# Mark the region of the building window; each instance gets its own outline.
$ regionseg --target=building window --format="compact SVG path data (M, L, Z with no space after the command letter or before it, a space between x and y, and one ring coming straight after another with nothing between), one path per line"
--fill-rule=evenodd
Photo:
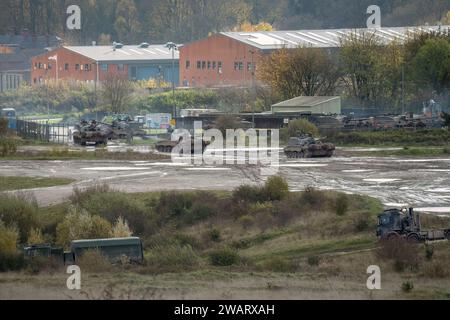
M238 65L238 70L240 71L244 70L244 66L243 62L239 62Z
M76 71L80 70L80 64L75 64L75 69Z
M67 63L65 63L64 68L64 70L68 71L69 69L69 64Z
M51 70L52 69L52 65L50 62L48 65L48 70Z
M91 71L91 69L90 64L85 64L84 68L86 72L87 71Z
M35 71L38 67L38 63L36 62L34 66Z
M222 74L223 70L222 72L223 65L221 61L220 60L217 64L218 69L218 73L221 74Z
M215 70L216 68L216 61L213 61L212 64L212 69Z
M211 68L211 61L208 61L207 64L207 69L210 70Z
M124 71L124 64L118 64L117 67L118 71L120 72Z
M109 64L101 64L101 70L105 72L107 72L109 68L108 65Z
M186 68L187 70L190 69L190 61L188 60L186 60Z
M197 61L197 69L201 69L201 61Z
M206 61L202 61L202 69L206 69Z
M41 69L43 68L43 66L41 62L38 63L38 68Z

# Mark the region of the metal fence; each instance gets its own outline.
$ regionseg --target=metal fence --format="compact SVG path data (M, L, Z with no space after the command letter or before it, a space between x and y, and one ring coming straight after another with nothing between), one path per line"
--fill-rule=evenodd
M70 142L70 127L66 124L53 124L41 123L16 119L16 131L19 136L26 139L58 143L64 144Z

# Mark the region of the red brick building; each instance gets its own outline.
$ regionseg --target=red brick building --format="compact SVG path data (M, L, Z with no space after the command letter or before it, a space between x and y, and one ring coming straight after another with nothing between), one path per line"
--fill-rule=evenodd
M252 82L252 60L256 71L264 56L282 48L293 48L302 47L323 48L335 52L340 46L341 40L351 35L358 37L363 33L370 32L379 38L380 42L386 44L395 40L402 41L410 34L448 29L450 26L426 26L422 27L400 27L369 29L341 29L319 30L273 31L249 32L223 32L183 46L180 50L180 86L191 87L236 86L249 86Z
M32 58L31 63L31 84L36 85L50 79L62 79L79 81L91 83L101 82L106 78L108 74L122 74L126 76L131 80L144 80L153 79L168 82L175 81L176 85L179 81L178 77L179 73L178 54L176 51L172 60L172 52L163 45L154 45L142 44L138 46L69 46L60 48Z
M223 34L216 34L205 39L191 43L180 48L180 85L186 87L198 87L240 85L246 86L252 83L252 58L254 63L261 60L262 51L248 44L238 41Z

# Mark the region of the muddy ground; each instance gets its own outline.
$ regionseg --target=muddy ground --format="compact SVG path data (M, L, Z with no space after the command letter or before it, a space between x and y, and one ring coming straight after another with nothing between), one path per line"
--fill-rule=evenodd
M117 189L127 192L143 192L165 190L230 190L244 183L258 183L264 181L269 174L279 174L287 179L292 191L303 190L307 185L320 189L329 189L372 196L378 198L388 207L393 207L409 205L429 213L450 215L450 157L431 158L379 157L353 156L357 148L346 148L330 159L288 159L280 154L279 166L273 166L268 169L252 165L198 165L174 163L169 160L162 162L130 161L85 161L81 160L65 161L0 161L0 175L9 176L58 177L72 178L78 180L73 185L30 190L36 197L41 206L45 206L64 201L71 193L74 187L84 187L96 182L105 182ZM352 156L347 156L345 151L351 151Z

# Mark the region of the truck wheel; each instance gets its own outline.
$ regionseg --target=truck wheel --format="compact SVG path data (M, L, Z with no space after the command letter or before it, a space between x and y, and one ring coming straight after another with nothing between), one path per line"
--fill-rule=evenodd
M400 238L400 235L399 234L395 232L392 232L388 234L383 238L389 241L394 240L396 240Z
M408 242L413 243L418 243L420 242L420 238L418 234L412 233L414 234L409 234L407 237Z

